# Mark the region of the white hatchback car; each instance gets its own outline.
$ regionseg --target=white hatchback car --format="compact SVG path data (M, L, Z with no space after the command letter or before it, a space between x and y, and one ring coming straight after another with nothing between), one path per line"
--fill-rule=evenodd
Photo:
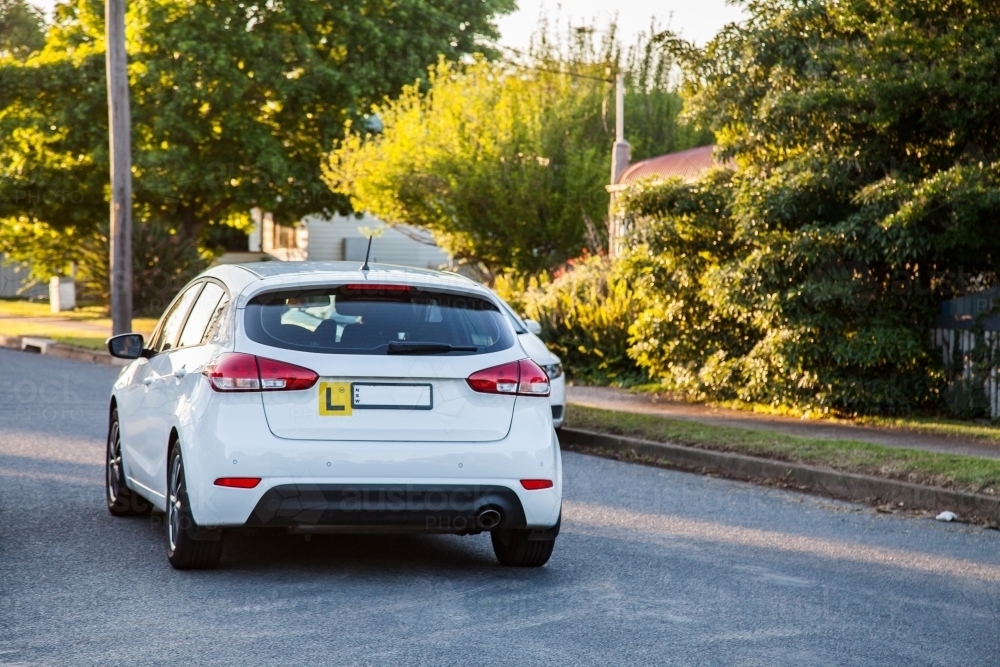
M544 342L538 336L541 332L541 327L538 322L528 319L521 319L506 302L501 300L511 320L523 348L530 358L541 366L550 380L550 403L554 426L557 430L564 424L566 410L565 405L566 388L564 373L560 358L548 349Z
M123 369L112 390L107 451L107 505L113 515L135 515L157 509L166 512L169 563L178 568L206 568L218 564L227 531L272 528L297 533L402 532L468 534L490 532L496 557L505 565L539 567L548 561L561 523L562 459L549 404L550 379L522 348L502 302L485 287L455 274L376 265L365 271L347 263L274 262L213 267L186 286L170 304L148 344L136 333L109 338L109 352L134 361Z

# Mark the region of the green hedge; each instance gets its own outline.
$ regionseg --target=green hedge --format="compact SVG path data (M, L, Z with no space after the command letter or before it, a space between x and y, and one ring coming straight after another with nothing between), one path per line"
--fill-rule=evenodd
M735 168L712 171L693 181L634 186L622 204L636 231L621 262L603 268L609 285L622 285L622 297L601 287L597 260L574 268L531 299L556 348L582 351L570 359L586 375L596 375L592 342L608 340L617 378L630 373L621 357L623 313L629 317L627 355L666 389L694 397L780 405L840 414L899 413L962 402L945 399L949 372L929 339L934 317L941 301L996 284L1000 260L1000 122L1000 86L996 85L1000 48L1000 4L976 0L905 0L884 4L861 0L762 0L748 5L749 21L726 29L703 49L665 38L686 67L687 116L712 128L719 140L719 158Z

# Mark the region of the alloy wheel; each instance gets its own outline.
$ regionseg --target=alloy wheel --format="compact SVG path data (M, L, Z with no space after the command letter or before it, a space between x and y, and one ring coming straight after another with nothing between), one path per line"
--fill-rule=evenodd
M171 462L168 496L167 511L168 538L171 551L176 550L181 528L183 479L183 472L181 456L178 451L173 458Z
M122 464L120 430L117 418L112 422L107 451L106 484L109 505L113 505L118 502L122 487Z

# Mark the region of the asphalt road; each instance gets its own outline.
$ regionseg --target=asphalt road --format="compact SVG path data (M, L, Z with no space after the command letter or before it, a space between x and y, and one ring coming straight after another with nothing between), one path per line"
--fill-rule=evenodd
M0 665L609 665L989 665L1000 665L1000 533L913 517L877 514L867 509L782 491L571 454L565 456L566 499L563 530L551 562L541 570L513 570L496 565L486 536L464 537L248 537L228 543L220 569L206 572L174 572L167 563L162 525L148 518L116 520L104 509L102 497L105 402L115 369L0 350Z

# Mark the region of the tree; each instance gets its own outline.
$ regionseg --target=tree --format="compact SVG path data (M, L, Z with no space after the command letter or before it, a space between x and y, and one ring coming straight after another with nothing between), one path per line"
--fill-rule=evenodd
M701 346L673 356L640 343L665 327L666 315L656 316L652 304L669 301L673 283L650 281L649 314L632 329L637 359L669 383L711 396L801 406L848 413L911 409L939 403L944 375L939 352L931 349L929 332L939 301L996 281L1000 244L995 228L1000 209L1000 125L996 121L1000 108L1000 5L979 0L903 0L886 4L859 0L757 0L747 4L752 17L744 24L729 26L703 49L665 39L688 68L689 113L714 129L723 151L738 167L732 178L713 185L710 175L695 188L708 188L719 201L701 219L717 237L692 273L688 291L697 317L684 331L705 330L715 321L730 322L739 342ZM679 258L683 243L690 243L691 207L679 206L677 183L637 194L629 207L646 224L636 242L636 253L648 253L650 236L661 249L651 254Z
M612 88L609 81L622 58L613 25L604 38L595 41L592 27L575 28L566 42L551 39L543 22L530 52L514 62L491 62L481 57L468 65L442 61L431 70L427 88L419 84L407 87L399 98L374 108L384 127L379 134L353 127L331 155L325 177L332 190L349 196L355 210L367 210L392 224L415 224L428 228L454 257L480 268L487 278L510 268L519 273L532 274L555 268L590 244L596 253L603 249L599 230L607 212L611 141L606 103ZM637 120L628 133L643 150L656 154L706 141L710 136L677 126L679 96L667 87L668 60L642 43L628 57L630 94L628 112Z
M417 85L406 88L400 98L376 109L385 127L381 135L352 134L332 154L327 178L332 190L350 195L355 209L367 210L389 222L415 224L431 230L442 245L457 258L482 265L488 273L512 267L522 271L536 271L558 263L578 252L583 242L583 218L599 219L607 203L600 190L606 178L606 160L589 136L602 136L599 113L602 84L580 84L571 77L510 67L481 60L464 68L442 62L429 76L430 91L424 95Z
M44 19L40 11L23 0L0 0L0 58L7 57L22 60L32 53L41 49L44 44Z
M345 198L332 195L319 178L320 161L349 120L362 123L370 106L423 74L441 53L452 59L478 49L497 35L491 19L513 7L513 0L378 0L251 2L212 0L132 0L127 17L130 86L132 98L135 219L166 225L182 243L195 243L209 224L248 224L248 210L257 205L273 212L278 220L297 220L307 213L349 209ZM104 73L103 2L75 0L59 6L44 49L21 63L8 56L0 61L0 219L85 234L95 230L107 211L107 107Z

